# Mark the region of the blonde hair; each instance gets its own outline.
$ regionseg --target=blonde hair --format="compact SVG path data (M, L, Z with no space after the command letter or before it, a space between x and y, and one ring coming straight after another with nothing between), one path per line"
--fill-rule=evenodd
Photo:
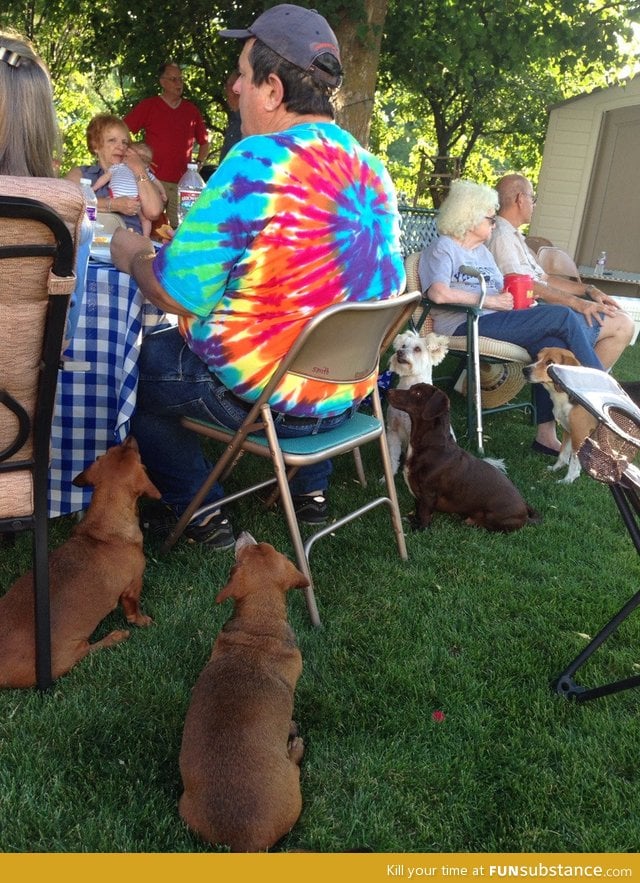
M0 174L18 176L55 177L54 158L59 160L61 146L59 129L56 117L50 78L46 65L36 53L30 42L14 32L2 30L0 34L0 49L6 50L0 62Z
M440 233L451 236L457 239L463 239L465 234L482 222L486 216L491 216L495 214L498 208L498 196L496 191L489 186L462 179L457 179L452 182L447 196L440 207L437 220L437 226Z

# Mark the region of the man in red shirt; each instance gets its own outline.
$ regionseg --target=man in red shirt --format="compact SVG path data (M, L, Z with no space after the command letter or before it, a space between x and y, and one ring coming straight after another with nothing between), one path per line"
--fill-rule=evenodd
M144 99L135 106L123 119L134 135L144 129L144 138L153 151L154 173L163 184L168 196L167 212L171 225L177 228L177 183L191 160L194 144L199 144L196 160L201 168L209 152L209 139L207 130L199 110L192 102L182 98L183 82L181 70L176 62L171 61L163 64L158 72L162 91L160 95Z

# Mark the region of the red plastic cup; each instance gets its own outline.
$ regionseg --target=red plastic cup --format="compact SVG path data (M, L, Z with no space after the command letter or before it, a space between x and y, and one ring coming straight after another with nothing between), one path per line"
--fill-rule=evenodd
M534 305L533 279L531 276L523 274L507 274L504 278L505 289L512 293L514 304L514 309L527 309Z

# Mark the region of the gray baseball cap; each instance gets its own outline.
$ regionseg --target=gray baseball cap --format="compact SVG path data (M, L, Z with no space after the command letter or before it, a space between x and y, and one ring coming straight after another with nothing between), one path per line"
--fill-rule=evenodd
M219 32L221 36L242 39L253 37L260 40L273 51L302 70L310 72L314 78L333 86L338 86L343 76L324 69L316 64L317 58L327 52L341 64L340 53L337 39L325 18L316 11L291 4L279 4L265 11L248 28L240 30L223 30Z

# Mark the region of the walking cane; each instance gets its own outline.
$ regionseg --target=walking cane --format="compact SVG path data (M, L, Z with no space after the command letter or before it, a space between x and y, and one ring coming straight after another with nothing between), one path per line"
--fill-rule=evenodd
M482 308L487 294L486 281L484 276L477 268L467 265L461 265L458 273L478 279L480 283L481 293L478 303L475 308L471 320L471 353L473 364L471 372L467 371L467 383L473 383L472 396L475 404L476 420L476 431L477 449L480 456L484 456L482 407L480 378L479 337L478 330L479 312Z

